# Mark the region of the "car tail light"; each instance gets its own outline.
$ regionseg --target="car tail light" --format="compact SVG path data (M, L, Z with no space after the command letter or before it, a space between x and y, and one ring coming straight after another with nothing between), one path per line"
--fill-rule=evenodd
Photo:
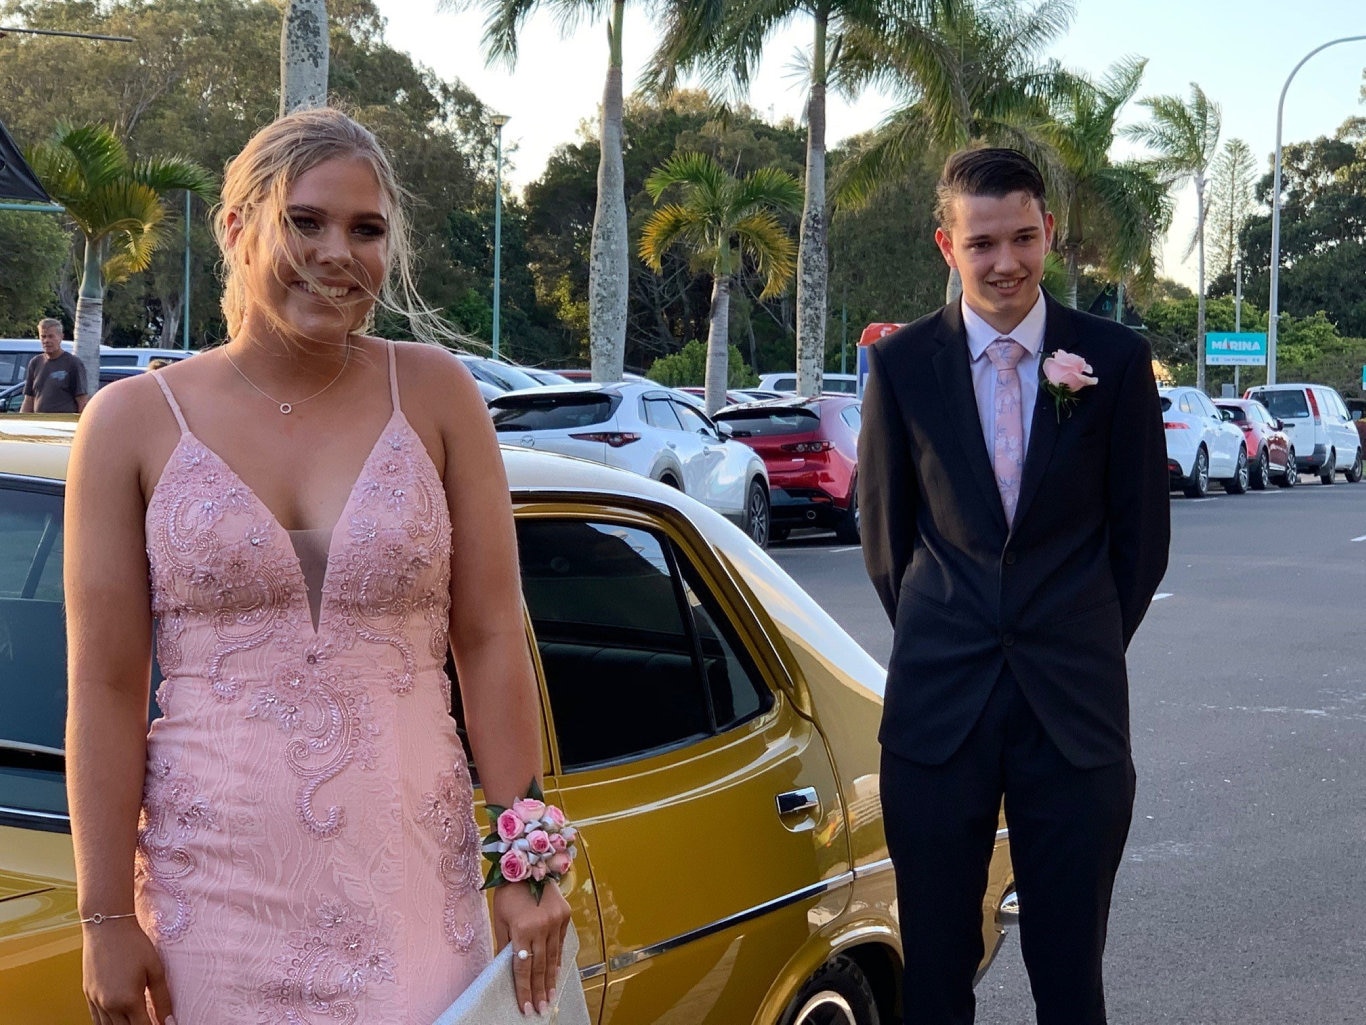
M782 444L781 450L785 452L800 453L819 453L833 449L833 444L829 441L823 440Z
M613 448L619 448L641 439L641 435L631 432L608 431L573 434L569 435L572 439L593 442L604 443Z
M1169 422L1164 422L1164 429L1170 430L1173 429L1190 429L1190 425L1182 422L1167 421Z
M1306 394L1308 398L1311 413L1314 424L1318 425L1321 424L1321 418L1317 402L1313 391L1307 389Z

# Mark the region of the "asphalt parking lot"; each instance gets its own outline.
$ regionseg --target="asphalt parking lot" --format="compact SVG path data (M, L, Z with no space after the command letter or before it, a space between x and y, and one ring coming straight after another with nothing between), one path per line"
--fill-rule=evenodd
M1359 1025L1366 1017L1366 850L1366 676L1361 657L1366 564L1366 484L1347 485L1339 481L1229 496L1216 489L1199 501L1172 494L1173 539L1168 572L1130 651L1133 746L1140 785L1125 860L1117 884L1107 956L1109 1020L1116 1025ZM892 632L865 576L859 549L837 544L832 535L802 531L770 552L878 661L887 662ZM1012 936L978 990L978 1025L1027 1025L1035 1021L1017 940Z

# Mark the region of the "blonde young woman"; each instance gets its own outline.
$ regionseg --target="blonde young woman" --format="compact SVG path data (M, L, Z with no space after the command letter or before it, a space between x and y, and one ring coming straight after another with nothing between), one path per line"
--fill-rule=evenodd
M98 1025L288 1023L427 1025L490 960L490 938L469 772L449 713L446 645L454 654L472 746L488 800L509 807L541 773L539 707L525 638L509 494L493 431L473 380L441 347L391 343L363 333L376 304L413 311L402 204L389 162L369 132L337 111L295 113L262 129L228 167L216 226L226 270L224 308L231 338L219 349L101 391L86 410L72 453L66 512L66 580L70 651L69 788L84 942L85 992ZM495 890L492 933L529 955L514 962L518 1004L531 1013L550 1000L569 908L553 885L538 904L525 882ZM146 728L153 629L165 681L157 696L163 716Z

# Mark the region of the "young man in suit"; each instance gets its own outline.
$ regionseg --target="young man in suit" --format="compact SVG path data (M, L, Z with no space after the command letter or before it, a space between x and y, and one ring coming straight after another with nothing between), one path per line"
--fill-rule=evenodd
M969 1025L974 1019L973 977L984 952L980 918L999 811L1003 799L1020 903L1020 939L1040 1025L1102 1025L1106 1022L1101 967L1111 895L1131 817L1135 780L1129 745L1126 649L1166 569L1169 537L1168 473L1161 413L1147 343L1128 328L1062 307L1039 287L1053 229L1040 172L1025 156L1010 150L976 148L950 157L939 186L937 243L947 263L962 274L963 297L872 345L859 448L859 497L866 568L895 629L882 722L881 788L889 847L896 873L905 962L905 1025Z

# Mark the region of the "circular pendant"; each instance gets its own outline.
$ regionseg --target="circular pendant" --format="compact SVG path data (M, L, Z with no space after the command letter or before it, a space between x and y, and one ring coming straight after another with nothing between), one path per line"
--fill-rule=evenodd
M292 405L289 403L280 403L279 409L281 413L287 415L292 412Z

